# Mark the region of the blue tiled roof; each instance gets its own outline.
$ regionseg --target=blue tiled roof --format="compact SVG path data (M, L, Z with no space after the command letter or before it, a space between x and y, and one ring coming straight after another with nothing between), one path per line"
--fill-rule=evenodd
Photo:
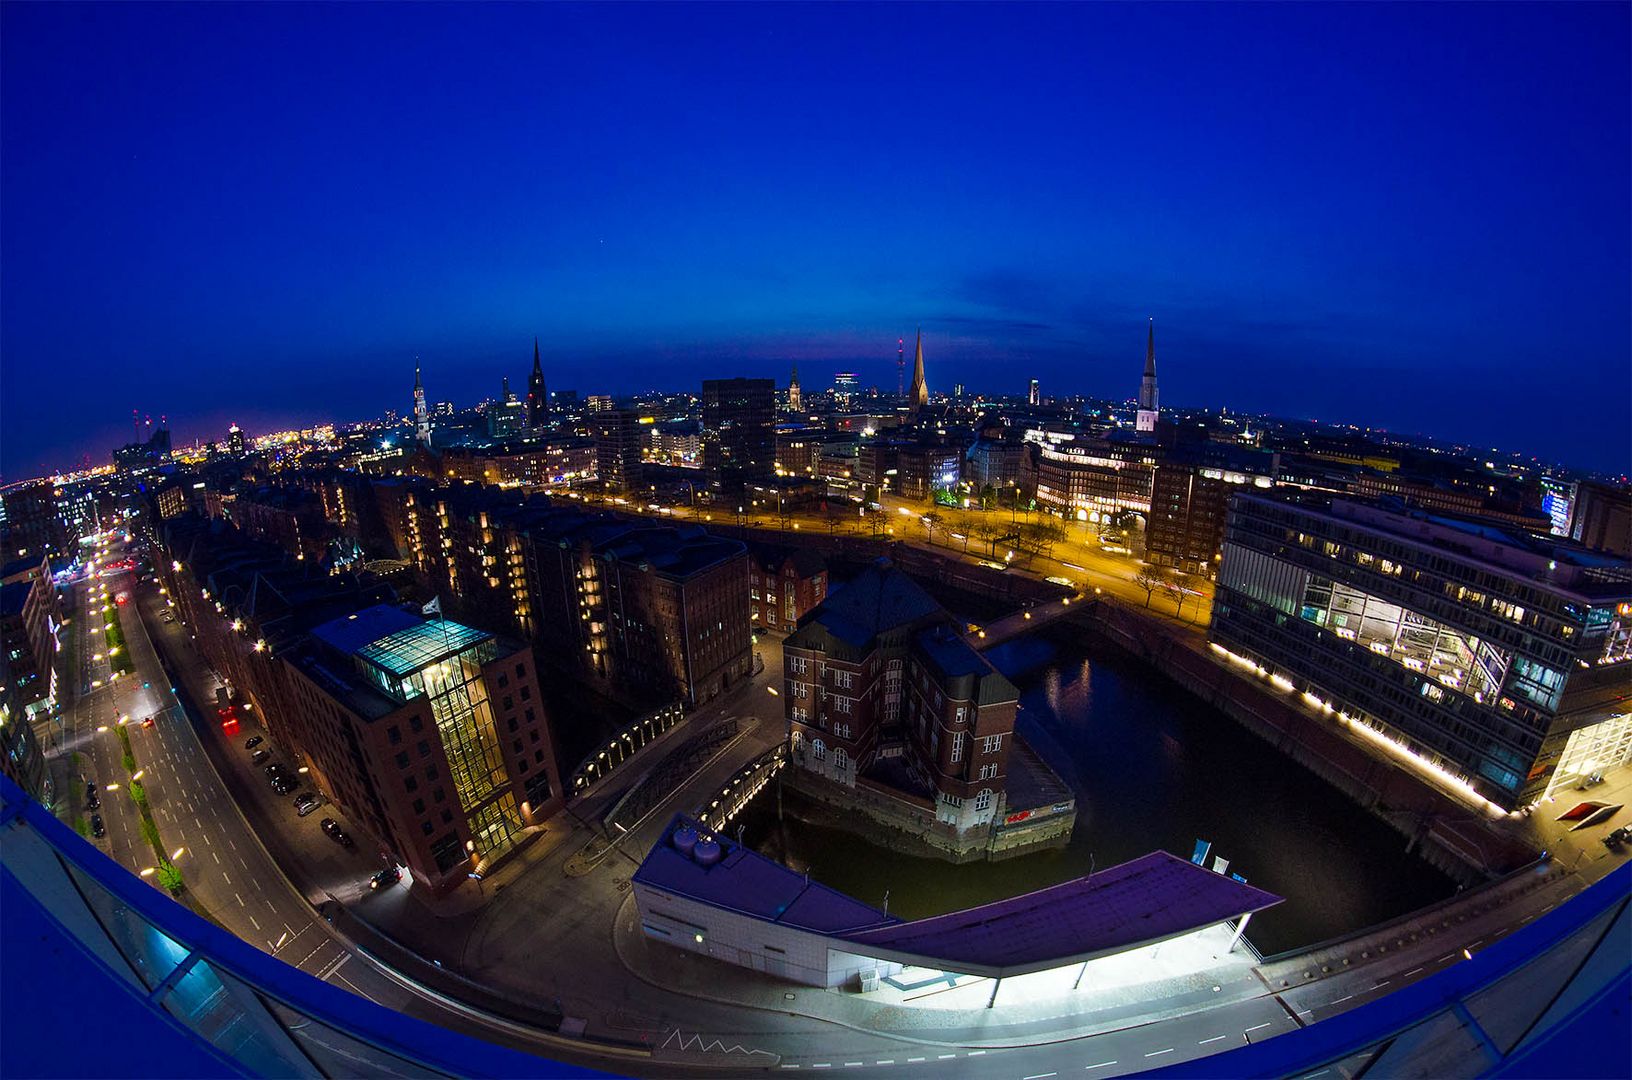
M350 655L355 654L366 645L423 622L419 616L392 605L378 605L321 625L313 629L312 635L340 652Z
M766 920L816 932L834 934L848 930L897 923L897 919L837 891L815 882L745 847L741 847L683 815L676 815L634 875L633 880L661 890ZM676 849L670 839L675 830L688 826L719 841L725 853L719 862L706 867Z

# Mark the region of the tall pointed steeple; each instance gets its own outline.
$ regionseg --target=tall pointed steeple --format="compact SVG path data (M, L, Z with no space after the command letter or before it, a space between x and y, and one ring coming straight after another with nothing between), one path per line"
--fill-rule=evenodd
M1150 320L1147 336L1147 351L1143 376L1141 380L1136 417L1136 431L1140 433L1154 433L1159 417L1159 405L1154 348L1154 321L1152 316Z
M539 341L535 334L533 366L529 379L527 401L527 423L529 428L538 428L544 426L548 417L548 403L544 376L542 371Z
M422 383L420 366L416 356L415 382L413 394L413 406L416 440L428 450L431 445L431 430L425 392Z
M913 374L908 400L909 411L915 414L928 403L928 394L923 356L921 327L918 327Z
M788 407L791 412L802 412L802 405L801 390L796 362L792 367L788 393Z

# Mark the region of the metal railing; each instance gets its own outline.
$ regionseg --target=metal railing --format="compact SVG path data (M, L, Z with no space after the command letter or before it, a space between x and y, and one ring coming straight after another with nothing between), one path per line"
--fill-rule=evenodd
M0 869L36 909L27 912L77 946L80 954L153 1010L153 1029L192 1039L228 1070L255 1076L294 1077L528 1075L594 1076L602 1074L491 1044L397 1012L341 990L256 949L165 896L75 834L4 776L0 776ZM25 914L11 909L8 919Z
M787 743L780 743L757 757L733 776L719 791L709 804L698 809L693 816L711 829L722 830L788 762Z
M637 752L679 724L685 717L683 703L675 702L660 708L639 718L621 731L600 748L590 753L570 774L567 784L569 797L580 797L609 776Z

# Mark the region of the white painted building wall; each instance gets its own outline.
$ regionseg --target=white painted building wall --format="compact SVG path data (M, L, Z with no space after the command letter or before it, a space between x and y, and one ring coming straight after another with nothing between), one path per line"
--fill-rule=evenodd
M856 984L862 971L875 971L880 978L898 973L903 965L843 952L832 937L663 892L636 881L633 887L643 931L651 940L802 984L830 988Z

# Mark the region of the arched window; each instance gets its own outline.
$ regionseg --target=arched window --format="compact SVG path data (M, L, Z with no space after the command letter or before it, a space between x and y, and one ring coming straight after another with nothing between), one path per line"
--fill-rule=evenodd
M836 747L834 751L834 763L838 769L842 770L846 768L848 763L848 756L846 750L842 747Z
M820 739L814 739L811 743L812 752L815 758L820 761L825 760L826 754L826 748L824 742Z
M992 798L993 792L989 789L982 789L977 795L974 804L975 811L982 811L990 809L992 802Z

